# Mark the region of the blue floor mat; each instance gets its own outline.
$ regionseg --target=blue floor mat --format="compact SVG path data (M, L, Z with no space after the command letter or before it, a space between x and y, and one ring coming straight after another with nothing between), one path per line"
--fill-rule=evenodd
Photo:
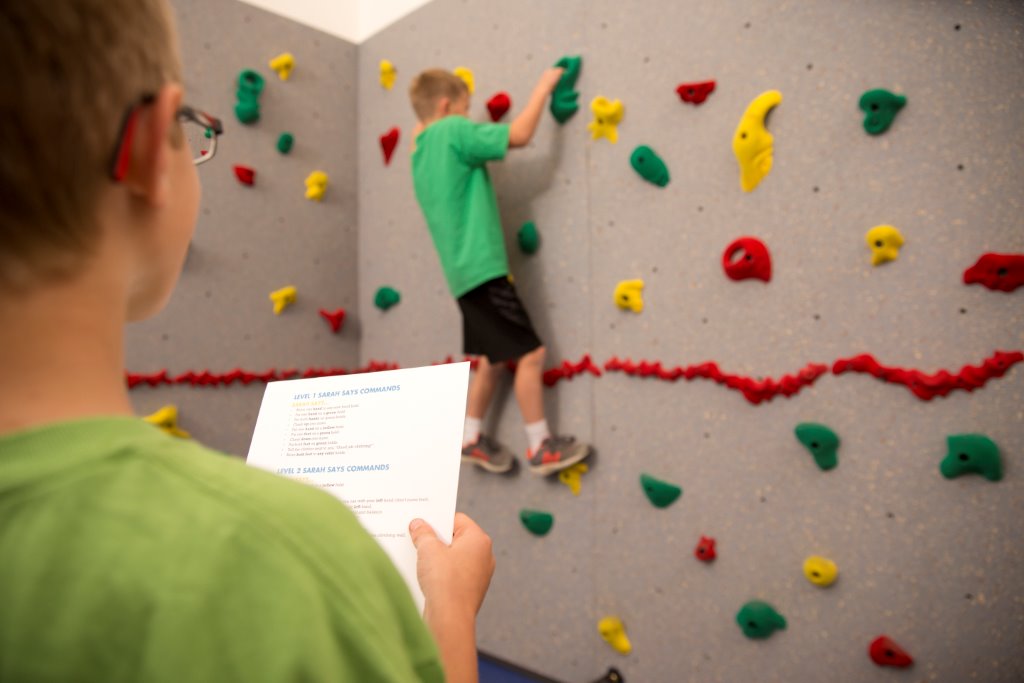
M479 652L478 656L479 668L479 683L561 683L555 680L527 670L485 653Z

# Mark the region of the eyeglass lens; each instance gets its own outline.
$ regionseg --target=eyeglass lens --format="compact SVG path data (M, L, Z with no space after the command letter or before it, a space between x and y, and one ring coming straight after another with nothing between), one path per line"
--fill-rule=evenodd
M191 120L186 120L181 123L189 148L192 152L194 161L198 162L204 159L210 152L213 146L213 140L214 134L211 130L199 123Z

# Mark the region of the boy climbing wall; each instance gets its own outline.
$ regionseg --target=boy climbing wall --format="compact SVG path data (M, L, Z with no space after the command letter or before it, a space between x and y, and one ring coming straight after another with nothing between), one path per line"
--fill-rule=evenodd
M542 380L545 350L509 277L509 267L497 203L485 163L503 159L509 148L524 147L532 140L546 101L562 75L562 68L552 68L543 73L522 113L510 124L475 123L468 119L469 93L466 84L454 74L435 68L417 75L410 88L410 98L419 122L415 130L412 169L415 192L435 244L451 293L456 299L463 318L464 352L480 359L469 390L462 459L491 472L509 472L515 461L510 450L481 432L482 421L493 396L500 373L507 361L516 361L514 389L526 429L528 444L527 461L531 470L544 475L562 470L588 457L591 448L569 436L552 436L543 413Z

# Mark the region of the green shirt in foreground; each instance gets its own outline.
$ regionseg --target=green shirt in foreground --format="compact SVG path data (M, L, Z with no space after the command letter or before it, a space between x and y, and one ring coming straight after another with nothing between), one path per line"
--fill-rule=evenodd
M305 681L441 682L444 678L437 650L405 585L390 560L344 505L324 492L244 465L241 461L170 436L135 418L104 418L60 424L0 437L0 681L69 681L266 682Z
M504 158L509 145L509 126L504 124L475 123L462 116L451 115L430 124L416 139L416 149L412 156L412 173L415 192L435 244L451 293L457 298L489 280L508 275L509 265L497 203L485 162Z

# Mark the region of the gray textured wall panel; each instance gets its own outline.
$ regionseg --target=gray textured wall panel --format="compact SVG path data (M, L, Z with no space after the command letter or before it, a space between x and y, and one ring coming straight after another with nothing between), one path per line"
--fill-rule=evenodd
M199 228L179 290L162 316L128 331L130 370L349 366L372 359L419 365L460 353L460 323L412 192L408 156L413 117L405 89L422 68L468 66L476 73L473 118L484 119L486 98L507 89L518 112L541 70L564 53L584 55L579 115L561 128L546 115L531 147L492 167L518 287L555 362L590 352L599 363L614 355L688 364L713 359L729 372L772 377L867 351L886 363L934 370L978 362L996 348L1024 348L1021 297L960 285L960 275L983 251L1024 252L1020 191L1024 162L1024 12L1014 2L581 2L435 0L358 48L230 0L177 0L190 102L223 116L228 127L216 160L200 169L205 193ZM613 663L632 681L873 681L888 676L865 657L867 642L884 631L917 658L912 680L1016 681L1024 678L1022 603L1024 491L1017 465L1024 439L1024 376L1020 367L980 391L923 403L904 389L863 376L825 376L794 398L752 407L741 395L705 381L672 384L615 374L560 383L545 398L556 426L595 443L597 452L578 499L560 484L519 471L505 478L464 470L459 504L493 535L499 566L479 623L481 647L566 681L589 681ZM237 454L246 452L263 386L138 388L132 394L140 413L177 402L184 426L208 444ZM775 168L754 193L742 194L729 140L751 98L773 87L785 97L768 122L775 139ZM937 472L946 433L986 432L1004 448L1005 481L943 480ZM773 282L732 283L721 273L720 254L735 236L762 237L773 253ZM857 99L875 86L906 93L910 101L888 133L874 139L862 131ZM789 619L789 630L763 643L745 640L733 621L738 607L751 597L769 600ZM796 422L829 423L843 438L838 469L822 474L791 434ZM250 129L232 118L234 80L245 66L266 74L262 121ZM596 95L622 99L627 109L618 144L588 140L589 102ZM880 222L898 226L908 240L898 261L872 269L863 233ZM628 154L642 142L654 147L671 168L672 183L663 190L644 183L629 169ZM636 482L641 471L679 483L686 493L668 510L651 508ZM495 406L493 431L518 452L525 447L517 406L507 390ZM607 613L624 619L635 651L621 658L599 640L595 622ZM802 578L801 561L811 553L833 558L841 569L837 585L821 591ZM646 310L638 316L610 303L617 280L644 277ZM521 507L545 508L557 516L552 534L538 540L516 520ZM678 102L676 83L715 77L719 89L699 108ZM542 233L541 252L526 258L514 245L515 229L533 219ZM303 199L303 178L316 167L332 175L323 205ZM266 293L286 283L299 286L299 303L274 317ZM285 49L299 61L291 81L281 83L264 64ZM385 314L372 307L373 291L386 283L402 291L403 303ZM701 533L718 538L719 560L707 567L690 555ZM315 312L319 307L350 309L344 333L335 337ZM395 125L403 136L390 166L384 165L377 137ZM400 70L394 91L379 87L376 64L386 57ZM256 188L240 188L230 171L236 162L257 168ZM273 143L285 128L298 137L291 157L279 157Z
M413 118L404 90L421 68L468 66L476 73L472 117L485 120L484 101L497 90L508 90L517 112L542 68L564 54L584 54L579 115L561 129L546 114L533 146L492 167L518 286L552 352L552 360L627 356L684 364L716 359L724 370L760 377L795 372L805 364L871 351L883 362L933 370L977 363L995 348L1021 348L1024 338L1020 298L960 284L960 274L984 251L1020 252L1024 246L1020 202L1024 68L1021 7L1013 3L891 2L544 3L437 0L360 46L360 305L365 324L361 357L422 363L460 353L459 323L413 196L407 158ZM1022 601L1021 485L1014 463L1024 437L1020 368L981 391L922 403L904 389L861 376L825 376L798 396L757 406L710 382L670 384L613 374L561 383L546 396L560 426L596 443L597 454L578 499L562 486L521 473L504 479L464 470L459 504L493 534L500 565L481 618L481 647L569 682L587 680L615 663L630 681L877 680L881 674L865 655L868 641L884 631L903 643L917 658L914 680L1016 681L1024 675L1019 649L1024 630L1014 608ZM775 139L775 169L752 194L741 193L730 138L748 102L766 89L780 89L785 99L768 120ZM937 474L946 433L987 432L1005 449L1007 478L996 486L979 479L948 482ZM773 254L773 282L731 283L720 270L725 245L743 234L763 238ZM737 609L751 597L770 600L789 618L789 630L765 642L747 641L733 622ZM856 101L876 86L908 94L909 103L886 135L865 135ZM798 421L832 424L843 439L838 470L821 473L791 433ZM622 99L627 109L618 144L588 140L589 102L596 95ZM882 222L896 225L908 240L898 262L872 269L863 234ZM672 182L665 190L646 184L628 166L631 149L646 142L670 166ZM652 509L637 484L642 471L682 484L684 497L667 510ZM596 621L607 613L622 616L636 649L628 658L614 654L597 636ZM800 565L811 553L833 558L840 566L840 582L823 591L804 580ZM644 278L646 310L638 316L610 304L616 281ZM541 540L524 533L515 515L522 506L548 509L557 515L553 532ZM498 435L518 450L523 444L518 411L511 396L497 406ZM680 103L676 83L717 78L718 90L699 108ZM535 257L519 256L512 235L526 218L537 221L543 246ZM403 304L384 315L371 308L372 291L386 282L403 289ZM389 168L383 165L376 137L395 124L403 128L402 147ZM701 533L718 538L719 560L708 567L691 558ZM384 57L397 64L399 81L390 93L377 84L377 62Z
M204 193L198 227L179 286L166 310L152 320L128 328L128 369L147 373L166 367L173 375L187 370L225 372L237 367L261 372L269 368L350 367L358 364L356 187L355 138L356 118L356 46L232 0L174 0L182 44L188 102L222 118L226 129L213 160L199 168ZM170 401L178 403L183 427L210 446L243 456L248 450L263 385L242 388L236 384L226 388L138 388L131 394L139 413L147 413ZM238 73L247 67L259 71L267 81L261 100L261 121L249 127L238 122L233 113ZM314 168L328 172L331 184L321 204L304 199L304 179ZM279 316L273 315L268 293L289 283L298 287L298 301ZM266 63L285 50L294 53L297 65L289 81L280 81ZM351 314L342 332L335 335L316 312L320 308L346 308ZM240 186L231 169L237 163L256 169L255 187ZM281 156L274 145L283 130L296 135L291 155Z

